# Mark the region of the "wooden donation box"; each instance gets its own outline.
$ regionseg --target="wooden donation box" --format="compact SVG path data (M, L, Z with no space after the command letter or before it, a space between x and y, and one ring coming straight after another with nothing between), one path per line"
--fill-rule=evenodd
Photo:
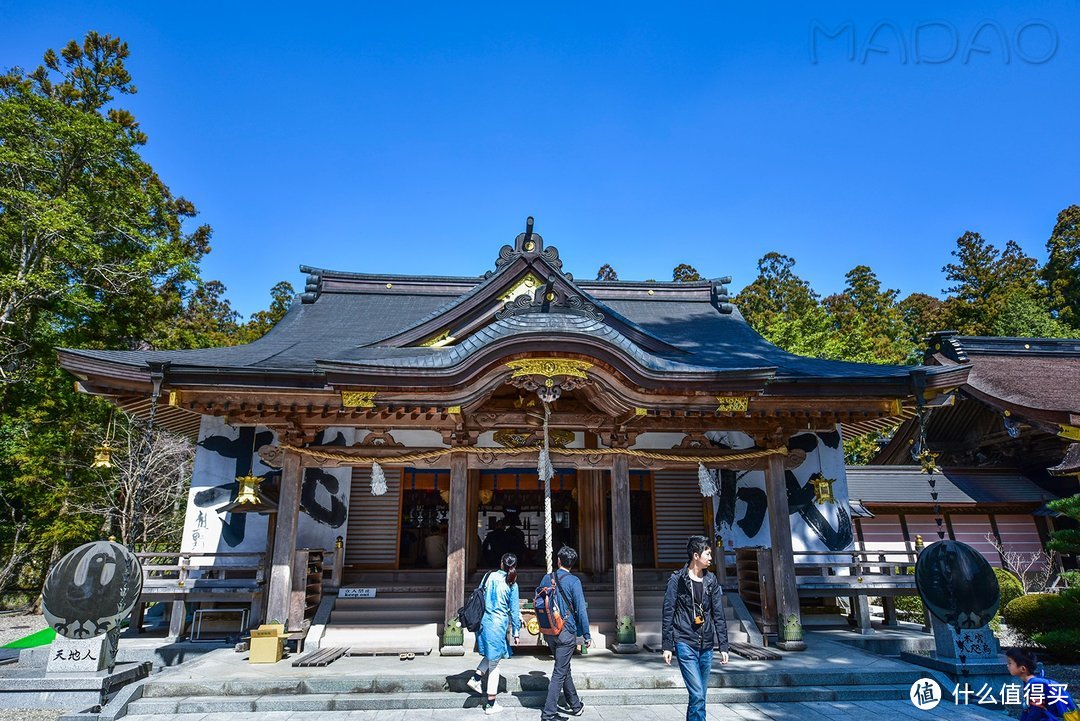
M263 624L258 628L251 631L249 663L276 663L282 659L285 639L284 626L280 624Z

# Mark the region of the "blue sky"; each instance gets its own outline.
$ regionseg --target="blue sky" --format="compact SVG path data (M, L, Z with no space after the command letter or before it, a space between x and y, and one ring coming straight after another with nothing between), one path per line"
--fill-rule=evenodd
M301 264L368 272L478 275L493 267L498 248L522 229L527 214L576 276L590 278L607 261L626 279L669 279L672 266L688 261L707 276L732 275L734 290L754 279L757 259L773 249L796 257L798 270L823 295L842 288L844 273L857 264L869 264L889 287L938 294L946 284L940 269L963 230L976 230L1000 246L1012 238L1040 260L1057 211L1080 200L1080 34L1080 4L1017 2L974 10L969 3L736 3L722 2L350 3L339 6L217 3L59 3L0 2L0 66L37 66L43 51L94 29L127 39L138 95L124 99L151 138L144 153L174 191L192 199L216 233L204 275L223 280L235 307L246 315L267 305L270 285L283 278L302 288ZM1006 62L997 34L1000 29L1010 51Z

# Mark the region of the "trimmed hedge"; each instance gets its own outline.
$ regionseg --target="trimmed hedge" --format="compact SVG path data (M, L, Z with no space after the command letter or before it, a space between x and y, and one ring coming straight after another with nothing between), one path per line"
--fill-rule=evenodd
M1040 593L1021 596L1012 600L1003 610L1002 617L1011 630L1027 642L1034 642L1034 635L1052 630L1051 626L1060 624L1060 620L1056 621L1052 620L1058 618L1060 613L1060 599L1053 594Z
M1000 597L999 616L1004 608L1005 609L1010 602L1024 594L1023 586L1019 578L1013 572L1000 568L995 568L994 571L998 581L1000 590Z

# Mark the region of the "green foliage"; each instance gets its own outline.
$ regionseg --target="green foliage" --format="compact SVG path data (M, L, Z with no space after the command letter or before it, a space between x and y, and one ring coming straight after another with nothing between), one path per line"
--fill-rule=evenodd
M846 439L843 442L845 465L850 466L868 465L879 452L881 448L893 434L898 426L894 426L883 432L873 432Z
M1024 595L1023 585L1018 577L1008 570L1000 568L995 568L994 572L999 584L1000 592L1000 602L998 615L1000 615L1000 610L1005 608L1011 601Z
M1037 634L1045 629L1044 625L1047 621L1047 612L1054 609L1057 598L1052 594L1029 594L1014 599L1007 604L1000 613L1002 619L1016 635L1028 642Z
M1058 662L1067 663L1074 663L1080 660L1080 628L1069 628L1052 630L1037 634L1034 638L1034 642L1049 651Z
M1047 546L1048 551L1066 554L1080 553L1080 529L1061 529L1051 533ZM1047 504L1048 508L1058 512L1075 521L1080 521L1080 493L1072 496L1052 501Z
M56 555L79 543L111 534L111 520L85 510L99 476L90 467L95 446L103 439L113 409L104 401L75 391L71 377L56 365L55 347L103 349L188 348L228 345L260 332L283 313L282 286L275 287L273 306L244 327L224 296L225 286L200 276L200 261L210 250L210 226L194 224L195 205L171 191L140 153L148 139L131 113L113 104L136 91L125 63L130 51L120 39L91 32L80 42L71 41L59 52L47 50L42 66L28 73L16 67L0 77L0 513L0 570L12 559L23 565L18 572L0 576L0 584L33 588Z
M921 599L918 595L905 595L895 597L895 605L898 618L905 621L917 623L922 623L924 620L924 606Z
M688 264L680 264L673 269L673 275L672 280L676 282L688 282L705 280L694 267Z
M1080 571L1074 570L1068 570L1066 571L1062 571L1060 575L1063 582L1066 587L1073 588L1080 587Z
M896 300L900 291L882 288L879 280L869 267L860 265L847 272L845 292L827 297L823 303L831 319L836 338L841 346L840 357L850 360L873 363L904 363L912 353L912 344L905 339L904 318Z
M1074 328L1080 328L1080 205L1073 204L1058 213L1056 224L1046 244L1048 260L1042 271L1042 276L1047 286L1050 310L1058 319Z
M968 231L957 239L957 248L951 253L957 260L943 267L947 279L954 284L946 290L953 295L946 302L947 317L952 327L967 335L992 335L996 324L1010 304L1022 296L1044 302L1044 292L1038 284L1038 265L1035 259L1025 254L1015 241L1008 241L1003 250L986 241L977 233Z

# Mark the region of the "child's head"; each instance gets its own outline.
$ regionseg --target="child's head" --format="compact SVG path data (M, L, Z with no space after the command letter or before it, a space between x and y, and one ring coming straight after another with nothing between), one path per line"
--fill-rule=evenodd
M1015 677L1026 677L1035 675L1037 664L1034 658L1028 653L1024 651L1016 649L1011 649L1006 651L1007 663L1007 667L1010 674Z

